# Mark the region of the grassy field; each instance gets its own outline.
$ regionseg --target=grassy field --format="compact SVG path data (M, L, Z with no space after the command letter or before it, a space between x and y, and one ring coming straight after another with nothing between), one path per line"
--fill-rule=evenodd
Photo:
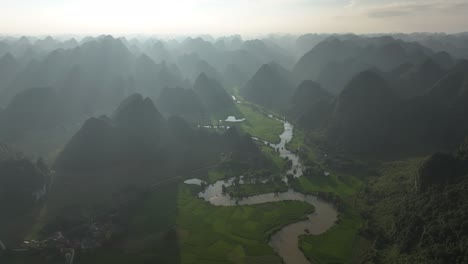
M327 193L331 193L339 197L345 202L346 206L344 210L340 214L338 223L325 233L317 236L311 235L300 236L300 245L301 249L308 258L316 263L352 263L358 258L359 252L368 247L368 241L358 235L359 229L363 226L364 221L359 214L358 207L355 203L357 194L361 189L365 181L364 171L361 176L359 172L351 174L332 170L321 163L318 157L320 152L313 145L305 144L306 135L304 131L298 127L295 127L293 140L287 143L288 150L301 150L303 154L302 156L303 162L307 161L309 165L313 164L317 169L316 175L295 179L291 184L292 188L303 193L315 193L320 192ZM330 172L329 176L322 175L324 171Z
M336 174L332 172L330 176L318 175L310 177L304 177L296 178L291 184L294 189L299 192L306 193L312 193L321 192L332 193L341 197L344 198L351 196L357 193L362 185L362 180L356 176L350 175Z
M307 159L312 160L317 160L320 153L318 147L312 144L306 144L306 137L310 143L310 141L323 141L323 134L319 133L307 133L300 127L295 124L294 126L293 137L291 141L286 144L287 149L294 151L301 149L306 153Z
M311 205L301 202L287 202L271 203L253 206L215 207L206 202L194 197L188 186L181 186L178 202L178 227L182 235L181 244L181 257L182 263L282 263L280 259L267 244L267 240L270 234L279 227L298 220L313 209Z
M365 239L358 235L358 231L363 225L364 221L360 216L356 205L354 204L355 196L359 191L363 183L362 179L356 176L340 174L333 172L330 176L319 175L310 177L302 177L296 180L292 183L292 187L299 192L308 193L321 192L332 193L340 197L346 204L346 209L340 213L339 219L338 223L325 233L317 236L311 235L302 236L300 239L300 246L306 256L310 259L318 263L353 263L355 252L359 250L366 245Z
M45 217L47 213L47 205L45 204L40 208L35 220L34 224L31 229L29 233L26 235L25 240L35 240L39 239L40 235L40 231L44 228L45 222Z
M307 257L321 263L346 263L350 261L359 249L359 247L364 247L368 242L357 234L363 223L356 207L348 204L346 211L341 213L339 223L327 232L319 236L315 236L309 235L301 237L300 242L301 248ZM304 193L314 193L319 192L332 193L338 196L343 200L349 200L354 198L361 188L363 184L363 177L360 175L353 175L336 172L326 169L320 162L318 158L319 151L313 145L305 144L306 137L309 137L301 128L296 126L294 130L294 135L292 140L287 144L287 148L293 151L301 149L305 154L303 157L324 170L331 172L330 176L318 175L311 177L302 177L292 182L292 187L297 191ZM248 122L243 123L241 127L247 132L259 138L272 142L278 142L278 136L282 131L282 123L266 117L248 105L238 105L238 107ZM230 188L229 191L237 192L242 195L253 195L258 193L275 191L275 189L286 190L287 186L275 186L274 184L260 185L253 185L249 184L238 188ZM278 167L284 168L284 161L272 149L262 145L262 151L274 161Z
M305 137L305 132L297 126L294 126L293 134L293 138L286 144L286 148L292 151L297 150L297 149L306 147L304 143Z
M323 234L315 236L310 235L302 236L300 238L300 247L308 259L318 263L352 263L354 252L356 248L357 241L363 239L358 234L358 229L362 226L363 222L360 217L353 212L347 212L339 216L339 223Z
M278 143L280 139L279 140L279 136L283 131L283 124L276 120L268 117L259 112L252 108L252 106L244 104L238 104L237 106L242 114L246 119L246 121L242 122L240 126L246 132L250 134L255 137L265 140L272 143Z
M303 193L318 192L322 192L333 193L341 198L346 203L346 209L340 213L339 220L336 225L326 232L318 236L308 235L300 237L300 246L306 257L318 263L353 263L355 252L361 249L366 242L365 239L358 235L358 231L362 227L364 222L358 213L358 209L349 201L354 201L355 195L360 189L362 182L359 178L351 176L337 176L333 174L329 176L303 177L296 180L293 184L293 188ZM347 182L343 182L340 178L346 178Z
M282 181L280 182L270 182L262 184L243 184L239 186L235 187L236 186L231 186L227 188L227 192L233 197L243 197L250 196L267 193L275 193L286 192L289 187Z
M341 171L335 171L325 166L317 157L317 149L309 144L305 144L305 140L306 134L301 128L295 127L293 139L287 143L287 148L291 150L296 150L301 149L304 154L302 156L302 162L316 167L317 175L299 178L292 182L292 187L297 191L304 193L312 193L321 192L332 193L344 199L357 193L360 189L363 183L364 173L361 176L359 172L352 174ZM325 176L323 172L330 172L330 176Z
M226 175L224 171L222 170L218 168L219 169L213 169L209 170L207 176L205 180L210 184L214 183L220 180L225 179Z
M283 172L285 168L286 164L286 163L285 159L281 158L272 147L268 146L264 144L259 143L260 148L264 154L268 159L272 161L273 165L273 171L276 172Z

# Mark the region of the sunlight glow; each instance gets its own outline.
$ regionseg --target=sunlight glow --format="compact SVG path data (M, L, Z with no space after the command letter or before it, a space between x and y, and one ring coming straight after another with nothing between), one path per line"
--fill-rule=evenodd
M468 0L435 0L430 2L419 0L406 1L390 0L238 0L136 0L132 1L126 0L46 0L42 1L24 0L0 2L2 13L0 17L0 34L24 33L29 34L58 34L62 33L95 34L107 33L116 34L123 33L166 34L227 34L231 33L250 34L282 32L293 33L320 32L347 32L351 31L356 33L390 31L441 31L454 32L463 30L462 26L468 19L464 12L468 10ZM419 18L431 16L431 21ZM424 20L424 24L413 22Z

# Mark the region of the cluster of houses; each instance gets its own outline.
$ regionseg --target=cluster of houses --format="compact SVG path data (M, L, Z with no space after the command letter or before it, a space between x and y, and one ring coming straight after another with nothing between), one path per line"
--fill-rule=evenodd
M75 256L75 252L82 252L101 247L106 242L110 240L115 230L115 225L110 222L102 223L93 222L95 223L87 224L81 230L79 235L75 234L71 236L67 236L65 232L57 231L49 237L41 241L35 240L28 240L24 241L22 247L19 249L12 250L18 252L25 251L23 252L32 251L51 251L65 258L65 263L72 264Z
M61 231L57 231L51 236L46 239L41 241L31 240L22 242L25 249L38 249L55 248L61 250L68 248L83 250L87 250L96 248L100 247L107 241L111 238L113 232L114 226L110 223L91 223L85 230L81 236L74 236L74 238L69 238Z

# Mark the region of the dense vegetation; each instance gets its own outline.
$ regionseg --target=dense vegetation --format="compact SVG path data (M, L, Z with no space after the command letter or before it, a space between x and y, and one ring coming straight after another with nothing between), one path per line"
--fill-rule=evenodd
M41 158L34 162L29 159L22 154L15 151L10 147L6 145L0 144L0 210L4 212L8 212L8 217L1 217L0 222L3 228L0 231L1 238L17 244L27 233L34 220L36 213L36 207L42 204L44 196L48 189L51 176L49 169Z
M468 141L457 147L468 135L468 66L465 36L451 37L410 35L374 36L335 35L306 35L298 38L292 37L243 40L236 36L220 38L215 41L201 38L188 38L182 41L119 39L109 36L62 41L51 38L34 41L27 38L0 38L0 141L12 146L0 145L0 208L6 217L0 219L0 242L7 243L7 250L0 250L0 263L60 263L74 255L75 263L280 263L282 258L268 243L270 236L284 226L304 219L315 208L306 202L287 201L245 206L234 203L247 196L293 191L316 196L338 210L338 219L330 229L318 235L305 234L298 238L300 249L312 263L468 263ZM222 195L234 198L232 206L215 206L198 195L209 184L230 179L234 184L222 187ZM280 135L289 125L285 120L294 125L293 138L284 146L297 155L303 167L292 167L293 161L280 156L281 151L268 145L280 142ZM200 186L184 184L185 179L202 179Z
M376 238L373 251L369 256L369 261L388 263L400 262L423 263L465 263L467 254L466 249L466 216L467 212L466 201L467 174L466 165L466 143L455 155L447 154L435 154L429 158L387 163L382 166L381 172L382 176L371 181L363 194L366 206L363 212L369 220L367 228L362 231L366 234ZM444 162L448 160L453 162Z

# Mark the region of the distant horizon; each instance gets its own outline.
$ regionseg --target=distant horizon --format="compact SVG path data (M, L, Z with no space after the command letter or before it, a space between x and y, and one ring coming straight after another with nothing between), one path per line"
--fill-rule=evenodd
M273 37L284 37L288 36L293 37L299 37L309 35L346 35L367 36L371 37L375 36L409 35L461 35L468 34L468 29L467 31L453 32L454 33L444 32L372 32L366 33L344 32L318 32L298 33L294 34L290 33L280 33L282 32L275 33L249 34L170 34L159 34L155 33L153 34L139 33L117 34L104 33L98 34L74 34L70 33L50 34L5 34L0 32L0 38L20 38L24 37L28 38L43 39L50 37L60 39L69 39L74 38L80 40L87 37L96 38L104 36L110 36L114 38L147 38L170 39L201 38L203 39L210 38L216 39L226 37L240 37L244 40Z
M209 0L175 0L171 1L159 0L82 0L78 1L66 0L15 0L0 4L2 12L0 19L0 32L4 34L25 35L60 35L65 34L88 35L99 35L103 33L115 35L137 34L182 35L202 34L221 35L239 34L248 36L261 34L265 32L285 32L293 34L303 34L309 32L325 33L332 32L353 32L357 34L369 34L383 32L445 32L449 34L468 31L468 0L412 0L408 1L396 0L233 0L229 1Z

